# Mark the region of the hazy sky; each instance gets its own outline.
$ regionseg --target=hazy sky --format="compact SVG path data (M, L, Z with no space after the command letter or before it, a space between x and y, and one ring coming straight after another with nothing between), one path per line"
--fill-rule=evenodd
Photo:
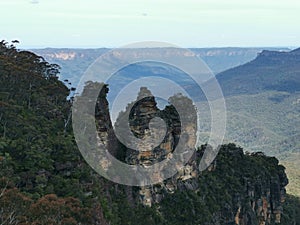
M169 42L184 47L250 46L300 46L300 0L294 0L170 0L54 0L0 0L0 39L10 40L17 39L21 41L20 47L117 47L134 42L152 40Z

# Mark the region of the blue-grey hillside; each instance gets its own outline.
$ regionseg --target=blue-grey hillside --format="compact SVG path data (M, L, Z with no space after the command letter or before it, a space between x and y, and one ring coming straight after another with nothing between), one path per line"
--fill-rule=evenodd
M216 76L226 96L232 95L249 94L255 94L271 90L292 93L300 91L300 48L289 52L275 51L269 51L265 50L259 54L257 58L245 64L225 71L220 73Z

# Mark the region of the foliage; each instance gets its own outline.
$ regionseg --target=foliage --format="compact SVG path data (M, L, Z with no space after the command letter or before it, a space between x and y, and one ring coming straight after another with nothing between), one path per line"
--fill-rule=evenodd
M2 184L2 195L0 199L2 223L7 224L91 224L101 221L105 224L101 209L96 200L93 191L101 188L100 180L84 162L76 146L70 123L71 100L67 98L70 92L74 91L73 87L67 88L62 81L58 81L59 66L55 64L50 64L41 57L31 52L17 50L14 46L2 41L0 45L0 151L0 176ZM98 206L100 212L94 213L93 206Z

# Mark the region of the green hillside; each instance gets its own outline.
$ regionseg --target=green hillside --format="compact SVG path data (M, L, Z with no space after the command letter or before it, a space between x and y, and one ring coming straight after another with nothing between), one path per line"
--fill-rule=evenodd
M289 192L300 196L299 186L300 176L300 159L299 155L300 149L300 113L300 49L288 52L263 51L257 58L250 62L238 67L222 72L216 76L222 88L226 101L228 117L227 130L225 140L231 142L237 143L249 151L263 151L280 159L287 168L287 172L291 181L288 188Z
M300 183L300 127L296 125L300 123L300 113L299 115L300 106L299 102L300 94L292 94L285 92L276 92L272 91L253 95L243 95L226 98L228 118L226 140L231 142L235 142L242 146L249 151L264 151L266 154L278 157L287 169L287 173L290 180L288 187L288 192L300 196L299 181Z

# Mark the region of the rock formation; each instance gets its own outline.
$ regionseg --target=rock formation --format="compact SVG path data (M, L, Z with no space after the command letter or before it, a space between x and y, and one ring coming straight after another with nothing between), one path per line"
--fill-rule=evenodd
M207 146L203 146L197 151L193 155L186 164L178 169L178 173L172 177L154 185L141 187L136 193L136 200L146 206L152 206L162 202L165 197L171 195L176 192L192 191L198 194L200 198L205 199L208 194L215 194L210 190L209 185L214 185L207 177L215 176L219 178L217 186L222 184L226 188L221 195L229 195L228 200L224 204L220 202L215 202L216 205L223 204L217 211L213 212L213 221L207 225L231 224L244 225L268 225L280 223L283 209L282 204L285 199L285 187L288 182L283 166L278 165L278 160L272 157L267 157L261 152L244 154L243 150L232 143L221 148L218 156L205 172L198 173L198 167L199 159L201 158ZM140 152L134 149L126 148L124 156L122 160L128 164L138 164L145 167L150 166L174 156L174 152L183 133L189 132L190 136L186 135L192 140L186 142L186 148L192 148L194 142L192 133L196 133L197 121L193 124L189 124L182 129L179 114L172 105L168 105L162 110L158 108L155 99L147 89L141 89L136 103L127 105L129 124L132 133L138 138L144 139L149 134L151 120L157 117L161 118L165 121L167 128L162 142L157 146L140 146ZM98 135L103 143L108 146L117 154L119 143L113 133L113 128L109 117L108 104L105 98L106 93L102 93L102 100L98 100L96 110L96 116L98 131ZM184 101L185 107L189 110L195 110L194 106L188 101ZM120 118L127 113L121 112L119 118ZM115 126L119 126L119 120L117 120ZM176 96L177 100L184 96ZM155 174L152 176L160 176L160 174ZM109 91L106 88L104 92ZM143 93L147 93L144 97Z
M197 121L194 120L183 129L182 129L179 115L174 106L170 105L166 106L164 110L158 109L155 99L147 88L141 88L140 92L134 105L130 104L127 108L128 112L121 113L119 118L125 115L129 115L129 122L131 130L136 137L143 139L151 134L149 125L153 119L158 118L163 119L167 126L166 132L165 134L161 132L160 127L152 127L152 131L159 139L159 136L164 135L161 143L157 146L153 146L153 143L147 143L139 147L138 151L135 149L127 149L125 161L129 164L134 165L141 165L145 167L153 165L164 160L172 158L175 150L179 143L179 140L182 134L186 134L188 138L186 142L185 148L192 151L195 147ZM178 172L175 176L153 186L149 186L141 187L139 192L140 200L144 205L150 206L154 203L159 203L163 197L165 193L171 193L178 189L183 189L196 190L198 173L195 158L193 158L185 165L179 165ZM187 107L184 109L189 109L191 114L196 113L195 109L191 101L180 95L173 97L173 101L178 101L181 105ZM160 176L160 174L155 174L152 176ZM116 126L120 126L117 120Z

